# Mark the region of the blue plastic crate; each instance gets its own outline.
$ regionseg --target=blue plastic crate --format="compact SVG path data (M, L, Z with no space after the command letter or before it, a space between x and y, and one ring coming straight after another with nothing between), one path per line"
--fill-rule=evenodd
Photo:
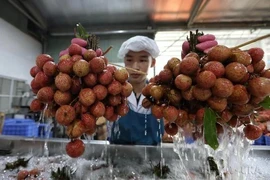
M30 119L6 119L4 123L3 130L2 134L5 135L13 135L31 137L37 137L38 133L38 126L35 122L34 120Z
M264 136L265 140L265 145L266 145L270 146L270 136Z
M40 123L39 125L38 123L38 137L43 138L47 138L52 137L52 134L49 124Z
M265 136L262 135L262 136L254 141L254 145L265 145Z

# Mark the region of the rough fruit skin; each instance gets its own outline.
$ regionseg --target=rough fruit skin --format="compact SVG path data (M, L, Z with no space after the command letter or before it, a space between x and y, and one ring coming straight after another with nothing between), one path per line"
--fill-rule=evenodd
M55 85L60 91L64 92L70 89L72 84L72 82L71 78L68 74L62 73L58 74L55 78Z
M236 50L238 51L233 52L231 57L230 59L231 61L240 63L246 66L250 65L252 61L252 59L250 55L246 52L240 50Z
M74 62L68 59L64 60L63 60L59 62L57 66L59 71L60 72L69 74L73 72L73 68Z
M50 55L46 54L41 54L37 56L36 59L36 65L41 69L43 69L44 64L49 61L53 61L53 59Z
M164 108L162 113L164 118L170 122L174 122L177 118L178 116L178 112L177 108L176 108L173 106L168 106Z
M254 110L254 106L252 104L248 103L247 104L241 105L233 105L232 108L232 113L236 115L237 116L247 116L251 114L251 112L252 114Z
M85 134L86 129L83 123L80 119L75 119L77 120L74 120L71 124L67 126L66 133L70 138L78 138L82 136L83 134L84 132Z
M216 61L209 61L211 62L207 62L203 67L203 70L207 70L213 72L215 74L216 78L218 78L223 77L223 76L225 73L225 69L224 65L220 62Z
M81 90L79 94L79 100L84 106L88 106L92 105L95 101L96 100L96 96L93 90L89 88L85 88Z
M188 75L192 75L192 74L196 73L199 68L199 62L196 58L192 57L189 57L185 58L181 61L180 66L180 70L182 74Z
M84 59L89 62L91 60L95 57L97 57L97 56L96 52L92 49L87 49L89 50L86 50L83 54Z
M81 119L84 126L85 126L86 130L90 130L95 128L96 124L96 119L93 115L86 113L85 113L81 115Z
M57 90L54 95L54 101L59 105L64 105L69 104L72 100L72 96L70 92L68 91L64 92Z
M78 77L82 77L87 75L90 71L89 64L87 61L83 60L78 60L80 61L76 61L73 66L73 71Z
M210 97L207 101L208 104L214 111L221 112L225 110L227 106L227 99L225 98L214 97Z
M248 89L251 95L255 96L256 97L265 97L269 95L270 95L270 79L263 77L258 77L254 78L250 80L249 79L248 85Z
M105 109L104 117L107 119L111 118L113 116L114 112L114 107L112 106L106 106Z
M154 99L158 101L159 100L163 97L164 93L162 86L158 85L153 85L150 90L150 94Z
M124 116L129 112L129 108L127 104L125 103L123 103L121 104L116 107L116 111L119 116Z
M90 113L96 117L98 118L99 117L103 116L105 113L105 107L103 103L99 101L90 106Z
M178 126L174 123L169 123L164 126L164 131L165 129L166 133L172 136L176 135L178 131Z
M199 126L203 125L204 119L204 115L205 109L204 108L200 108L196 113L195 119L195 123L198 127Z
M66 151L69 156L73 158L76 158L80 156L84 153L85 149L85 146L82 140L78 139L74 139L76 140L73 140L66 145Z
M262 59L264 55L264 51L260 48L252 48L248 50L248 52L250 55L252 59L252 63L255 63L261 60L262 60Z
M30 106L30 110L34 112L36 112L40 111L44 108L44 104L38 99L35 99L31 102Z
M253 125L249 124L245 126L243 130L244 133L246 138L248 138L250 140L255 140L261 137L263 133L263 132L260 127Z
M41 70L38 66L33 66L30 70L30 75L34 78L38 72L42 71Z
M99 57L97 57L93 58L89 63L90 63L90 68L93 73L100 73L104 70L106 66L104 61L103 59Z
M225 67L225 74L227 78L233 82L235 82L236 83L241 81L245 76L248 72L246 67L244 65L237 62L233 62L229 64Z
M92 87L96 85L97 83L97 75L92 73L88 73L87 75L83 77L83 81L86 85L88 87Z
M176 124L180 127L184 127L188 122L188 115L187 111L180 109L178 109L178 116L176 120L175 121Z
M72 84L70 90L73 95L74 95L77 94L75 95L79 94L80 90L81 90L81 86L80 79L77 77L73 77L72 80Z
M124 68L120 68L122 69L117 69L113 74L115 79L121 83L123 83L127 81L128 79L128 75L129 77L128 71Z
M129 97L131 94L133 90L133 86L128 82L125 82L122 84L122 88L121 95L125 97Z
M216 61L223 62L228 59L232 55L232 51L227 47L222 45L217 45L214 47L207 53L209 61Z
M44 73L48 76L54 76L57 72L57 67L55 63L51 61L49 61L45 63L43 67L43 69Z
M112 106L116 106L120 104L121 102L121 96L119 95L109 95L108 98L109 104Z
M197 75L196 80L198 86L202 88L207 89L212 88L210 87L214 86L216 79L216 77L214 73L210 71L205 71L201 72Z
M204 89L197 86L199 85L194 86L194 87L192 91L192 94L194 98L200 101L206 101L207 99L211 97L212 93L210 89Z
M47 86L51 83L51 78L48 76L42 71L40 72L38 72L35 77L34 80L35 78L35 82L38 86L42 87Z
M93 90L96 96L97 101L98 100L102 100L105 99L106 95L107 97L108 92L107 88L104 86L100 84L97 84L97 85L93 87Z
M258 62L253 64L254 72L257 73L261 73L264 69L266 65L264 60L262 60L258 61Z
M159 76L161 82L164 83L170 83L171 82L173 78L173 74L171 70L167 69L164 69L160 71Z
M98 73L98 82L103 85L107 85L111 83L113 80L113 75L111 71L107 70L103 70L99 75Z
M44 87L40 89L37 94L37 97L41 102L48 103L52 102L54 98L54 92L52 88L50 87Z
M120 82L115 80L113 82L108 85L108 93L114 95L120 94L122 90L122 86Z
M70 56L77 55L81 55L82 54L82 50L81 46L80 46L77 44L71 44L68 49L69 54Z
M68 105L64 105L60 107L59 107L56 112L55 117L58 123L62 125L66 126L72 123L73 120L75 119L76 115L75 109L72 106Z
M168 66L171 71L173 71L174 67L178 64L180 63L180 59L179 59L175 57L174 57L170 59L167 63Z
M232 94L228 97L228 101L234 104L243 105L249 102L250 97L248 92L245 86L244 85L236 84L235 86L234 84L234 89Z
M214 86L212 87L212 91L213 95L217 96L218 97L226 98L228 97L232 94L234 86L233 85L231 81L225 78L218 78L215 82Z
M189 89L191 87L192 83L192 79L188 76L183 74L179 74L175 79L174 82L175 86L179 89L184 91Z
M142 106L147 109L151 107L152 106L152 102L146 98L144 98L142 102Z
M164 107L162 106L161 106L154 104L151 108L151 109L153 116L154 116L158 119L162 118L163 116L163 111Z

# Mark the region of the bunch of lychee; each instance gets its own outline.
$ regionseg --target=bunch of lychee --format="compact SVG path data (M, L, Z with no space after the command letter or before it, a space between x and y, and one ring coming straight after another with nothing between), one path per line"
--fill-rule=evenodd
M204 120L204 112L206 107L212 108L217 116L217 120L216 127L219 134L223 130L221 125L226 124L235 127L245 125L244 130L245 136L249 139L253 140L258 138L262 135L262 131L253 120L256 111L263 108L259 105L266 97L270 95L270 70L265 68L265 62L263 59L264 53L261 48L252 48L247 51L243 51L239 49L231 49L222 45L217 45L210 50L205 56L199 58L198 54L191 52L181 60L174 58L170 59L159 74L150 80L150 83L143 89L143 93L146 97L143 101L143 106L147 108L151 108L153 115L157 118L165 118L169 123L165 125L165 131L171 135L175 135L178 131L178 127L184 127L187 123L191 123L197 128L202 128ZM202 135L201 130L199 136Z
M53 61L52 57L46 54L41 54L36 57L36 66L31 68L30 73L34 79L32 80L31 85L33 92L37 95L37 99L33 100L30 107L33 112L42 111L46 106L45 115L55 117L56 121L61 125L66 126L66 133L71 138L71 142L67 146L67 153L72 157L78 157L83 153L84 148L83 144L79 138L85 133L91 135L96 131L96 119L103 116L109 121L114 121L118 119L118 116L123 116L127 114L129 110L126 98L132 93L132 85L127 81L128 77L128 72L123 68L118 70L115 66L109 65L106 57L102 55L102 51L100 48L96 50L90 49L85 49L88 43L84 39L74 38L67 50L61 51L58 64ZM81 151L78 151L79 147L81 147Z

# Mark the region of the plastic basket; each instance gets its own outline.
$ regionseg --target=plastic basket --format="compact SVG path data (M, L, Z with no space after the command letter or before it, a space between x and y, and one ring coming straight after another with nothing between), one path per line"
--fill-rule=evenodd
M265 140L265 145L266 145L270 146L270 136L264 136Z
M254 145L265 145L265 136L262 135L262 136L254 141Z
M49 124L45 124L41 123L42 124L38 124L38 137L43 138L45 138L52 137L52 132L51 132Z
M38 133L38 125L33 121L35 120L29 119L6 119L4 124L3 131L2 135L15 135L20 136L33 137L37 137Z

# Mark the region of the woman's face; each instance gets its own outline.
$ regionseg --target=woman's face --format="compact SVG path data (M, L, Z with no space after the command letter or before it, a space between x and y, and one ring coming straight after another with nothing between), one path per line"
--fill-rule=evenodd
M152 67L155 65L155 61L148 52L142 51L139 52L129 51L126 55L124 60L125 66L126 67L132 68L146 73L147 74L150 67ZM141 82L146 80L146 75L141 74L135 71L129 70L127 69L129 73L129 81L132 83L141 83Z

